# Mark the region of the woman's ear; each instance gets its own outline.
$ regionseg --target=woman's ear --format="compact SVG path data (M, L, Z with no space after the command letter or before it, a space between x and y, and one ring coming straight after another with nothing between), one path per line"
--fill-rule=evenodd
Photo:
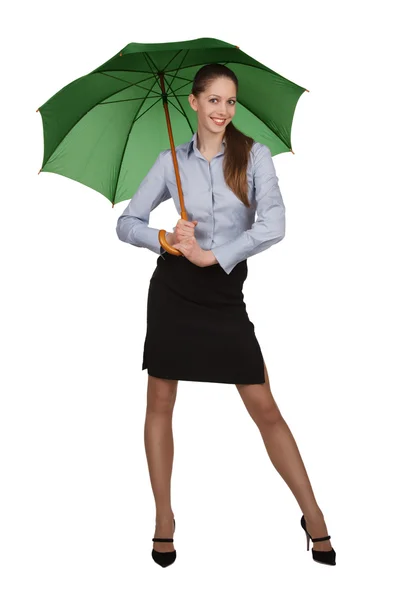
M189 105L190 103L191 108L197 112L197 108L195 96L191 93L188 97Z

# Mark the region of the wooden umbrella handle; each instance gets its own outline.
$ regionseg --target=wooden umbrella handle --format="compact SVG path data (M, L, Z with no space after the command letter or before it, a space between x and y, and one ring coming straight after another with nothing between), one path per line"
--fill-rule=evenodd
M169 113L167 95L165 92L164 77L164 72L158 72L160 79L160 84L162 92L163 103L166 119L174 168L178 192L181 211L181 218L188 221L188 216L185 208L178 164L177 160L175 147ZM166 239L166 230L160 230L158 237L160 245L169 253L178 256L183 255L183 253L169 244Z
M159 243L165 250L171 254L178 256L182 255L182 252L176 248L173 247L169 244L168 243L166 239L166 230L161 230L160 229L158 239L159 237Z

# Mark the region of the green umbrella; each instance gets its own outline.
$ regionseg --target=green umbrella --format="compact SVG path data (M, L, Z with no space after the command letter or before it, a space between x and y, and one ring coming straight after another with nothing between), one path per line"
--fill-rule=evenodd
M295 108L299 98L306 89L290 81L249 56L236 46L214 38L200 38L188 41L150 44L132 43L99 67L65 86L39 108L43 123L44 153L41 171L56 173L77 181L99 192L115 204L132 197L162 150L171 148L181 208L181 218L187 220L175 150L175 146L187 142L197 128L197 117L187 101L195 74L204 64L221 63L233 69L240 83L237 100L234 124L240 131L269 147L273 155L291 150L291 129ZM161 229L159 237L160 245L172 254L181 255L180 251L169 245L165 238L166 231Z

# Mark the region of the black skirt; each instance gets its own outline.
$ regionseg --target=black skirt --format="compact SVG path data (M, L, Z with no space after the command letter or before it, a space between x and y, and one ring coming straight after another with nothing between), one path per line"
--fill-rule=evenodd
M175 256L167 252L157 258L157 266L150 280L147 307L147 330L144 345L142 370L147 369L149 375L167 379L206 382L249 384L265 383L263 355L256 337L253 323L249 320L242 290L248 272L246 260L238 263L228 275L218 263L207 267L198 267L183 256Z

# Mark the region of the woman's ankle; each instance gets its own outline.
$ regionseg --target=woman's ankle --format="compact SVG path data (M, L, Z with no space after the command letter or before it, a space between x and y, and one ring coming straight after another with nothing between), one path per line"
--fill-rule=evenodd
M308 513L304 513L304 517L307 523L308 522L313 522L318 521L324 518L324 516L320 508L318 507L314 509Z
M165 511L156 513L156 523L164 523L169 522L174 518L174 514L172 510L166 512Z

